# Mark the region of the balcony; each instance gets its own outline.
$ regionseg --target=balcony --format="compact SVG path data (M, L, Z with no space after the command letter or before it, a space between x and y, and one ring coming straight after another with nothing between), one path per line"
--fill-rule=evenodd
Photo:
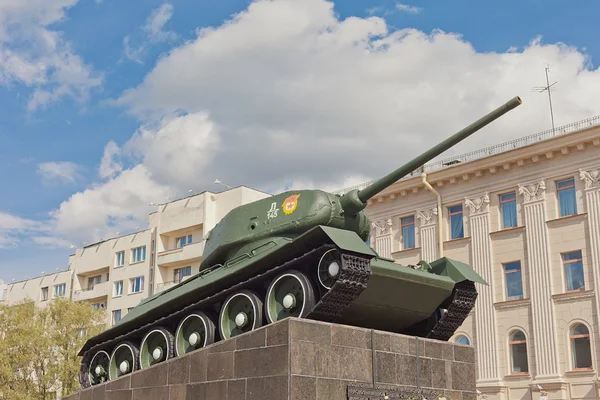
M188 265L193 262L196 262L201 260L204 249L205 241L200 241L189 244L180 248L165 251L158 253L157 260L157 265L161 267L174 267Z
M105 296L108 296L109 291L110 287L110 281L106 281L104 282L95 284L92 288L88 288L76 291L74 293L73 297L74 301L82 301L89 300Z

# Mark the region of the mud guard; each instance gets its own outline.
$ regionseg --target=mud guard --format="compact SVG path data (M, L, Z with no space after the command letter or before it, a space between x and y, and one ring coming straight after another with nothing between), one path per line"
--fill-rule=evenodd
M428 264L431 272L435 274L448 277L457 283L465 281L469 281L489 286L487 282L474 271L472 267L462 262L445 257L443 257ZM423 264L427 263L421 262Z

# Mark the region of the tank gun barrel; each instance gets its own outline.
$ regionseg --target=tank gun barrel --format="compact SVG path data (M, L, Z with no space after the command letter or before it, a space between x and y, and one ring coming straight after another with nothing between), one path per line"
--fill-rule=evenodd
M352 213L357 212L365 207L368 200L401 178L407 175L418 168L490 123L521 104L522 100L517 96L507 102L460 131L431 148L382 178L361 190L347 193L341 199L342 205L347 213Z

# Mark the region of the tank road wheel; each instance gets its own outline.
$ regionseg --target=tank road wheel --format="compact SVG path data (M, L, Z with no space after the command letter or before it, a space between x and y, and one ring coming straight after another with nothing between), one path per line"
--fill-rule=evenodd
M122 376L130 373L138 369L139 351L132 342L123 342L116 347L113 351L110 359L109 372L109 379L114 380Z
M320 283L323 287L330 290L339 275L341 269L342 263L340 254L337 249L330 249L324 253L319 262L317 268L317 273L318 279Z
M292 317L304 318L314 307L316 302L313 288L311 283L307 277L303 273L293 270L291 270L276 277L269 286L265 300L265 308L269 324L291 316Z
M90 362L88 370L88 377L90 385L96 385L108 381L109 377L108 376L110 357L108 353L104 351L100 351L95 354Z
M262 308L263 306L262 302L256 294L248 290L244 290L228 297L221 309L219 320L219 332L222 339L226 339L244 333L248 332L262 326L263 314Z
M147 368L163 361L165 361L173 357L173 345L174 339L172 334L161 326L150 331L144 338L141 343L139 355L140 368L142 369Z
M196 349L201 348L214 343L215 331L215 325L203 312L193 312L184 318L179 325L176 331L175 340L175 351L178 357Z

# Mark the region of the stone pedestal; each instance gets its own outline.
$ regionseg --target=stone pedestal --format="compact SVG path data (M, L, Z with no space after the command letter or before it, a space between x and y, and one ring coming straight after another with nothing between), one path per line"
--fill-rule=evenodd
M387 399L412 398L422 400L421 394L427 399L476 400L474 347L372 330L302 319L291 318L210 346L107 383L84 390L64 398L70 400L132 400L145 399L184 400L198 399L217 400L302 400Z

